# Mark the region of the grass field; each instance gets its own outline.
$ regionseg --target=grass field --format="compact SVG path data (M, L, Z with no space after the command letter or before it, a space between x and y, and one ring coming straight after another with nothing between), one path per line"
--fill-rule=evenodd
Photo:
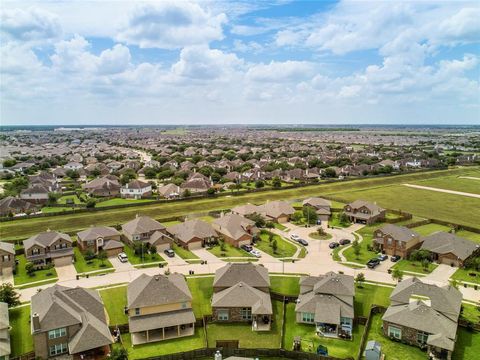
M95 207L102 207L120 205L136 203L145 203L152 202L152 200L150 199L139 199L137 200L133 199L129 199L113 198L115 199L105 200L107 201L98 202Z
M414 184L423 186L427 186L437 188L457 191L469 193L480 194L480 181L476 180L459 178L457 177L446 177L442 178L432 179L414 182Z
M113 267L109 260L107 259L102 262L99 259L95 258L89 261L85 260L83 255L77 247L74 247L75 260L74 264L75 270L76 268L77 273L89 272L93 271L106 270L108 273Z
M427 179L449 176L467 175L477 168L457 168L455 169L417 173L396 176L362 179L332 183L326 183L299 188L280 190L270 190L262 192L241 194L228 197L193 199L191 201L173 202L107 210L100 212L90 212L62 215L50 217L26 219L0 223L0 234L3 239L23 239L49 228L64 232L77 231L93 225L115 225L125 223L139 214L156 218L179 216L200 211L230 208L247 202L260 203L268 200L285 199L297 199L311 196L332 195L342 201L351 201L359 198L376 202L381 206L409 211L418 216L435 218L472 226L479 225L477 220L480 215L480 200L448 194L409 188L397 184Z
M172 249L177 255L183 259L200 259L195 254L190 251L183 248L174 243L173 245L172 243Z
M11 357L14 357L33 351L33 337L29 334L31 334L30 325L30 306L28 305L9 310L9 317L11 329L10 333L11 339Z
M26 260L25 255L19 255L15 257L18 261L16 273L14 276L14 285L24 285L33 282L41 281L46 280L53 280L57 278L57 274L55 268L45 269L40 269L35 271L32 275L28 275L25 269Z
M269 240L269 234L265 233L261 233L259 237L259 241L257 241L255 247L264 252L272 256L277 258L292 257L295 253L297 249L294 245L281 237L275 234L272 241L275 240L277 244L277 249L274 253L273 249L272 244Z
M299 283L300 277L286 276L270 276L270 280L271 284L270 288L272 292L281 293L279 294L295 296L300 293L300 288Z
M79 199L77 195L66 195L61 197L57 200L58 205L59 204L66 204L67 202L67 200L72 200L74 204L82 204L83 202Z
M124 309L127 303L127 286L119 286L101 290L99 292L102 298L107 312L109 317L109 325L120 325L128 323L128 316L124 313Z

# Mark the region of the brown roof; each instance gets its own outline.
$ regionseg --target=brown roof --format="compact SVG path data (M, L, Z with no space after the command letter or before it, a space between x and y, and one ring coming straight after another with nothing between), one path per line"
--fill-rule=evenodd
M117 236L121 234L115 229L116 228L103 226L99 226L97 227L91 227L83 231L77 233L78 239L82 241L95 240L99 238L104 238L106 237Z
M139 234L152 232L158 230L163 230L166 228L162 224L155 220L149 217L145 216L137 216L136 218L122 225L122 230L130 234Z
M217 234L211 224L201 220L190 220L182 223L173 225L167 228L167 232L171 234L181 241L187 243L194 238L207 239L205 238L217 237Z
M34 245L37 245L44 248L51 245L55 242L61 239L72 244L72 240L69 235L62 233L54 231L46 231L33 236L28 239L23 241L24 247L27 249Z
M246 263L229 263L223 267L216 270L213 285L215 287L230 287L242 281L253 287L258 288L270 287L270 280L268 271L265 267L248 262Z

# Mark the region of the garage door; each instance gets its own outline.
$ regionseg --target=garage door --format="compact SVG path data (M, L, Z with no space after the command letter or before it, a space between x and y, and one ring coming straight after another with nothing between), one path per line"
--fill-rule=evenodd
M72 258L70 257L60 257L62 258L58 258L54 259L54 265L57 267L69 265L73 264L72 263Z
M190 250L194 250L203 248L202 247L202 242L200 241L194 241L196 242L192 242L188 244L189 251Z
M278 219L278 223L284 223L288 222L288 217L286 216L282 217L279 217Z
M6 277L9 277L13 275L13 271L12 267L6 267L2 269L0 269L0 275L2 275Z
M243 245L248 245L252 242L249 240L242 240L244 241L239 241L238 244L239 247Z
M160 253L167 249L170 249L170 244L168 243L164 244L157 245L157 252Z

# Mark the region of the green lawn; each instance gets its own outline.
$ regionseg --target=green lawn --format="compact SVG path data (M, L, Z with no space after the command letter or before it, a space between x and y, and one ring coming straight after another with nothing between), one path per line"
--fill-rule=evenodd
M480 243L480 234L464 230L458 230L456 233L457 236L462 237L468 239L477 243Z
M103 265L99 259L95 258L91 260L87 261L84 257L80 250L76 247L74 247L75 260L74 265L77 273L81 273L94 271L105 270L105 272L110 272L113 267L109 260L107 259L103 261Z
M106 288L108 289L100 290L99 292L102 298L107 312L109 317L109 325L120 325L128 323L128 316L124 313L124 309L127 304L127 286L119 286L121 287Z
M300 336L302 340L302 351L309 352L315 351L318 345L321 344L327 347L329 356L341 358L352 357L357 353L364 327L363 325L354 326L353 339L351 340L345 340L320 337L315 334L315 325L305 324L297 324L295 316L295 303L290 303L286 305L286 319L284 345L287 350L292 350L293 340L295 336Z
M77 195L67 195L60 197L57 201L58 204L66 204L67 202L67 200L73 200L73 203L76 204L83 204L83 202L79 199Z
M372 305L389 306L390 302L389 298L393 288L381 286L372 285L368 284L363 284L361 289L357 285L355 288L355 315L368 316Z
M330 240L332 237L332 235L327 233L324 235L319 235L318 232L313 232L308 235L311 238L318 240Z
M285 231L289 229L285 226L279 223L274 223L274 227L277 229L282 230L280 231Z
M422 236L427 236L435 232L441 231L448 232L452 229L451 228L443 225L432 223L424 225L413 228L411 228Z
M370 259L378 256L378 252L368 250L368 245L372 244L373 238L373 232L377 229L385 225L384 223L376 223L378 224L369 225L364 227L357 231L363 238L363 240L360 244L361 251L358 257L355 254L352 246L343 252L343 254L347 260L347 261L360 263L365 265Z
M281 348L281 336L283 312L283 303L278 301L272 301L273 312L274 320L270 331L252 331L250 323L209 323L207 326L207 338L209 347L216 347L216 340L239 340L239 348Z
M459 268L453 275L451 278L452 279L459 281L464 281L473 283L478 284L480 285L480 272L478 271L467 269L463 269ZM472 276L469 274L474 274L477 276Z
M30 306L28 305L9 310L9 317L11 329L10 333L11 339L11 357L16 357L23 354L33 351L33 337L31 336L30 323Z
M400 342L393 341L383 335L382 322L382 314L374 314L371 320L371 326L368 335L367 340L375 340L381 344L382 348L382 352L386 355L386 359L391 360L423 360L427 359L427 354L416 347L400 343Z
M34 282L45 280L53 280L57 278L57 274L54 267L47 269L43 269L37 270L31 275L33 276L28 275L25 269L26 260L25 255L17 255L16 258L19 262L16 268L16 273L14 276L14 285L22 285Z
M140 206L106 210L99 212L88 212L50 217L25 219L0 223L0 230L3 239L24 239L48 228L63 232L78 231L90 226L122 224L132 219L139 213L158 219L198 212L224 209L248 203L262 203L268 200L283 200L305 198L311 196L329 195L346 203L360 198L371 201L376 201L379 205L387 208L392 207L410 212L421 217L430 217L472 226L478 225L478 219L480 215L480 200L443 193L409 188L397 184L450 175L456 176L471 173L473 168L458 168L453 169L400 175L396 176L351 180L332 183L325 183L292 189L278 190L270 190L253 193L246 193L228 197L193 199L188 201L148 204Z
M480 310L479 306L476 306L464 303L463 305L462 303L462 309L463 309L460 317L466 320L470 321L474 323L480 323Z
M258 241L256 243L255 247L264 252L272 256L277 258L292 257L295 253L297 249L295 245L284 239L280 236L275 234L273 236L272 242L269 241L269 233L262 232L259 237ZM274 252L272 245L274 239L277 244L277 250Z
M41 209L42 214L43 213L53 213L69 211L76 210L79 208L69 207L50 207L46 206Z
M418 185L438 188L463 192L471 193L480 194L480 184L478 180L466 179L461 178L454 176L446 176L446 177L434 179L419 181L415 182L414 184Z
M211 248L206 249L214 255L220 258L225 257L251 257L253 256L249 253L239 248L237 248L227 243L224 243L224 251L221 250L221 246L220 245L216 245Z
M392 267L395 268L399 269L402 271L408 271L418 273L428 274L432 272L438 265L434 263L429 263L428 268L429 269L424 269L420 261L411 261L404 259L403 259L399 261Z
M301 277L285 276L280 275L276 276L271 275L270 278L271 288L270 286L271 291L285 295L289 295L294 296L298 295L300 291L299 281Z
M187 278L187 283L191 292L193 300L192 301L192 307L194 311L196 318L201 318L205 315L209 315L212 313L211 306L211 298L213 294L213 283L214 277L212 276L210 277L197 277Z
M466 329L459 327L457 333L457 339L452 357L453 360L471 360L478 359L480 352L480 332L471 332Z
M122 335L122 339L123 345L128 352L128 360L144 359L161 355L170 354L200 349L205 347L205 340L203 328L199 328L197 327L193 336L186 337L175 339L166 340L159 342L139 345L132 347L130 334L128 333Z
M174 243L172 246L172 248L177 255L183 259L200 259L195 254L190 251L183 248Z
M136 199L131 199L113 198L115 199L105 200L107 201L98 202L95 207L104 207L109 206L122 205L136 203L146 203L154 201L151 199L142 199L134 200Z
M133 265L146 264L164 261L164 260L158 253L152 254L148 253L144 253L142 258L142 255L136 255L133 249L129 245L125 244L124 249L124 251L128 258L129 262Z
M350 222L344 223L340 222L339 218L340 216L340 212L334 212L331 216L328 222L329 226L333 227L337 227L344 228L348 227L352 224Z

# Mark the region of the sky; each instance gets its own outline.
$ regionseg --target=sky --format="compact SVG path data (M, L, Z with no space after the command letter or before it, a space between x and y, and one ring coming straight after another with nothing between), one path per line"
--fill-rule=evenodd
M0 125L93 124L365 124L480 124L480 2L444 1L293 1L284 0L230 1L48 1L1 1L0 9Z

